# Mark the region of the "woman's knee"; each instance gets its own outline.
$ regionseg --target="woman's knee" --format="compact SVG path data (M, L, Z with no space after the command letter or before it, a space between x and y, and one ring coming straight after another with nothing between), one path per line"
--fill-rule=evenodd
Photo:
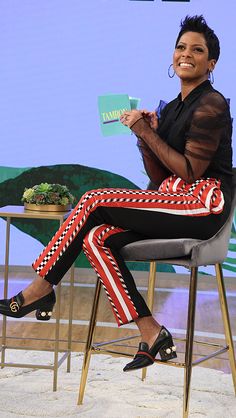
M87 249L87 251L90 247L91 249L91 245L96 246L98 245L98 230L100 227L101 226L96 226L90 230L85 236L83 240L83 249Z
M101 194L102 189L92 189L87 191L82 195L82 196L80 200L88 200L89 198L93 198L93 197L98 195Z
M109 235L109 233L114 227L109 225L103 224L94 227L87 233L83 240L83 248L85 249L91 248L91 245L96 247L100 247L105 245L104 244L106 240Z

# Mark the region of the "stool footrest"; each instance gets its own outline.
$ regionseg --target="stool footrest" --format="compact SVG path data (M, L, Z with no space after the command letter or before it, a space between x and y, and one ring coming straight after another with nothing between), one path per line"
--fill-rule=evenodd
M116 344L117 341L132 339L137 337L127 337L123 339L119 339L105 342L103 343L94 343L91 347L91 351L99 353L105 353L117 356L132 358L134 354L122 352L123 351L118 351L111 349L101 348L107 345L112 345L124 348L130 349L132 348L137 349L137 347L133 346L120 344ZM211 347L218 347L219 349L207 355L204 355L192 362L192 366L198 365L208 360L224 353L229 350L229 346L224 346L217 344L198 341L196 343ZM168 365L172 365L176 367L186 367L186 363L177 361L171 362L173 361L168 361ZM158 359L154 359L155 363L167 364L166 363ZM184 339L180 341L185 341ZM177 340L179 339L174 339Z

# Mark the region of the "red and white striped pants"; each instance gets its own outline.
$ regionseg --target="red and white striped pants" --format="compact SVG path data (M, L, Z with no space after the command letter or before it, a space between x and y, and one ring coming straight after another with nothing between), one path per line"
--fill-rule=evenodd
M142 297L137 290L132 277L118 251L123 245L139 239L152 238L165 238L188 237L205 239L214 234L222 225L221 215L216 216L212 214L221 214L225 202L220 188L220 183L214 179L198 180L192 184L187 184L174 175L163 182L158 191L149 190L105 189L92 190L84 194L72 212L34 263L33 267L38 274L53 284L57 284L75 260L82 248L95 271L102 282L119 326L142 316L151 315Z

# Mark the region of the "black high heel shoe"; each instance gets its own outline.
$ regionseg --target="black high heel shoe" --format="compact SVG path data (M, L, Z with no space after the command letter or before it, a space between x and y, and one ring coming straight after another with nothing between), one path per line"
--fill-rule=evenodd
M12 317L16 318L20 318L31 312L35 310L35 315L37 320L41 320L46 321L50 319L52 315L52 311L56 301L56 297L53 289L52 292L32 303L26 306L22 306L24 302L24 297L21 291L15 296L9 299L0 300L0 313L3 315Z
M162 361L167 361L177 357L176 350L172 337L169 331L163 326L162 326L159 334L155 341L150 349L146 342L140 342L138 351L131 362L126 365L123 370L125 372L143 368L152 365L158 352L159 352Z

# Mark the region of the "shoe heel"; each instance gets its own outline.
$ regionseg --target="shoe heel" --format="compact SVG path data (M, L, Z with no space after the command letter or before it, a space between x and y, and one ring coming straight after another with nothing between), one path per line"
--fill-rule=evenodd
M50 306L48 306L43 309L44 308L41 308L36 310L35 315L37 320L46 321L50 320L51 318L54 305Z
M172 359L177 358L176 349L176 347L173 342L172 338L171 337L168 341L163 344L159 351L160 356L162 361L167 361Z

